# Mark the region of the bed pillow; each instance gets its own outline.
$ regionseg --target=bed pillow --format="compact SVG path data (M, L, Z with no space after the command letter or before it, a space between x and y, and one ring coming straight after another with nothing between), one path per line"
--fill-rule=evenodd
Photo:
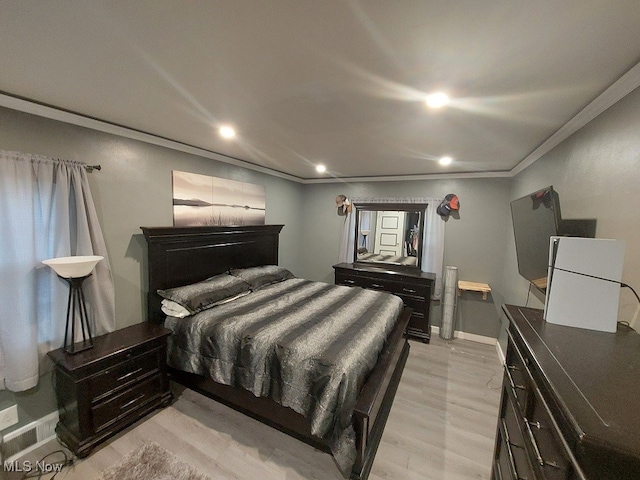
M178 303L164 298L161 303L161 310L165 315L174 317L179 318L184 318L192 315L190 311ZM242 297L251 293L252 291L248 290L233 296L218 301L208 306L207 308L211 308L217 306L222 305Z
M282 267L275 265L266 265L242 269L235 269L230 271L230 274L241 279L245 282L250 285L251 290L255 291L268 285L290 279L295 277L290 271Z
M164 298L161 303L161 310L165 315L180 318L184 318L191 315L190 311L178 303Z
M158 290L158 294L162 297L178 304L185 308L191 315L219 304L223 301L250 291L249 284L238 277L227 274L221 274L200 282L188 285L165 290Z

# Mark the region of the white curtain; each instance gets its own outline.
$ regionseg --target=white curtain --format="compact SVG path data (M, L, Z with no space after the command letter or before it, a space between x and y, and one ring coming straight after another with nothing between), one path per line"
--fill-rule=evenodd
M403 203L410 204L415 203L428 204L425 214L425 226L422 241L422 250L421 269L425 272L432 272L436 274L436 280L432 294L432 299L439 300L442 292L442 274L444 251L444 238L445 220L437 214L437 208L443 199L439 198L412 197L414 198L350 198L351 204L366 203ZM351 212L345 216L339 254L339 262L349 263L353 262L354 256L356 207L354 204Z
M101 255L105 257L95 268L92 275L84 282L83 287L89 310L89 320L95 336L115 329L115 312L114 289L106 248L91 195L84 164L59 160L40 156L0 150L0 223L2 230L0 237L0 364L0 379L8 390L21 391L37 386L40 361L46 352L63 344L69 286L41 261L49 258L76 255Z

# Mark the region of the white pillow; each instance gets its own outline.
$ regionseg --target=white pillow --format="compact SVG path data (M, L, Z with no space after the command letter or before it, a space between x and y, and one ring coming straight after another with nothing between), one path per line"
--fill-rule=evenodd
M190 315L190 312L184 307L178 303L167 299L163 299L161 303L161 310L165 315L179 318L183 318Z
M161 310L165 315L180 318L184 318L191 315L188 309L176 302L167 299L163 299L161 303ZM210 305L209 308L216 306L222 305L229 302L242 297L251 293L250 291L246 291L234 296L223 299L215 303Z

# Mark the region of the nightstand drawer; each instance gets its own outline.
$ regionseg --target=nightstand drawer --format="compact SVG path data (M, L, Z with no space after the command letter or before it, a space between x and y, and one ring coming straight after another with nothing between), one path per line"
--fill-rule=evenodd
M134 357L127 361L115 365L103 371L89 379L89 391L93 402L97 402L102 398L117 390L133 383L146 376L158 371L161 363L159 356L160 348L142 355Z
M158 374L114 396L92 408L94 427L96 433L113 423L119 420L143 405L161 394L162 390L162 377Z

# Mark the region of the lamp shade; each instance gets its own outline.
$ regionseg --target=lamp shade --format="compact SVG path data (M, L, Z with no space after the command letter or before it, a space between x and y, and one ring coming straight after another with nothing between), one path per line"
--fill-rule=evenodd
M89 275L97 263L103 259L103 256L71 256L67 257L61 257L44 260L42 263L52 268L60 277L67 278L79 278Z

